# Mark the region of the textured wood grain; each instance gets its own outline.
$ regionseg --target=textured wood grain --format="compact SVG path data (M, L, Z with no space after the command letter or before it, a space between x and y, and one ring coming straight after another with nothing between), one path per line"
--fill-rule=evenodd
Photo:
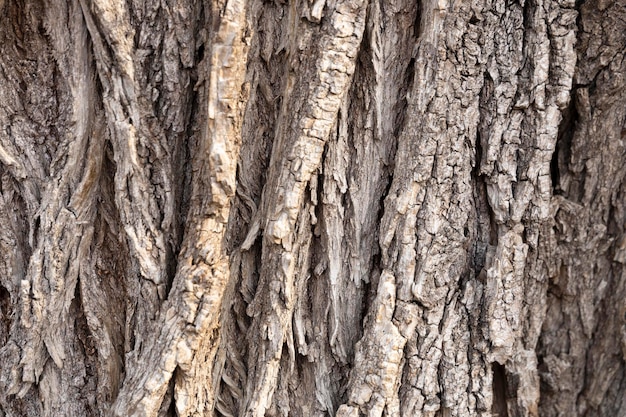
M0 303L0 416L330 416L625 416L626 340L626 189L626 2L557 0L386 0L212 1L0 0Z

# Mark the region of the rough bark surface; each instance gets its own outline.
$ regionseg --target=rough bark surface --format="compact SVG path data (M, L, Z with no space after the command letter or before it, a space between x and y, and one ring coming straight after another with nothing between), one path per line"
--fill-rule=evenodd
M205 3L188 0L0 0L0 307L0 416L240 416L433 416L625 416L626 409L626 1L506 0L214 0Z

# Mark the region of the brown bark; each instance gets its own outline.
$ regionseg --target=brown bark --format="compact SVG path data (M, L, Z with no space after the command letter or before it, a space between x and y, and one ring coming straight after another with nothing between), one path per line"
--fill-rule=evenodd
M0 416L327 416L626 416L626 185L626 1L522 0L419 0L212 1L0 0L0 315Z

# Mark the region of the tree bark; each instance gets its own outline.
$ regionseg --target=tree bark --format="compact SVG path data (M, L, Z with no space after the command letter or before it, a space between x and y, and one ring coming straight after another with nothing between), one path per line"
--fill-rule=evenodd
M626 416L626 1L522 0L294 0L290 2L255 0L160 0L0 0L0 391L0 416L335 416L340 417L377 416Z

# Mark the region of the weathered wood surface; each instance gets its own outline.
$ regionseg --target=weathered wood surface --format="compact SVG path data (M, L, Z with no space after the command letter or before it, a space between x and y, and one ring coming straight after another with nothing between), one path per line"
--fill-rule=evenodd
M626 1L522 0L327 0L276 2L259 0L167 1L57 0L0 0L0 416L436 416L626 416Z

